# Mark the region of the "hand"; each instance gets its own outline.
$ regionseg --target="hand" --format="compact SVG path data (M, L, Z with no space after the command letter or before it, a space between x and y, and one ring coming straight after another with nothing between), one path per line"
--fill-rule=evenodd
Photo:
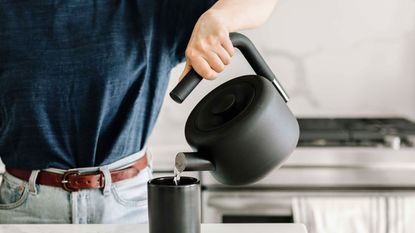
M219 73L223 71L226 65L230 64L231 58L234 54L234 49L231 41L229 37L229 31L226 25L225 19L217 12L213 10L208 10L200 17L195 26L185 52L186 58L186 64L183 72L180 78L180 80L193 68L196 72L204 78L210 80L215 79Z

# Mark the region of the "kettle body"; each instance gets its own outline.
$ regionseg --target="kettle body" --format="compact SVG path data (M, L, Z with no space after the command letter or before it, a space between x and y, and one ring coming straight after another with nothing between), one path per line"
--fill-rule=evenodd
M284 162L296 147L299 136L299 127L296 119L286 104L288 98L284 91L274 77L269 77L271 71L250 41L245 37L241 40L241 34L236 34L240 44L234 47L240 48L250 64L257 71L257 75L247 75L230 80L211 91L194 108L187 119L185 127L185 138L195 152L191 153L181 153L176 160L176 167L181 167L181 170L210 170L215 178L221 183L231 185L242 185L252 183L260 179ZM202 166L210 163L212 166ZM254 67L258 63L260 67Z

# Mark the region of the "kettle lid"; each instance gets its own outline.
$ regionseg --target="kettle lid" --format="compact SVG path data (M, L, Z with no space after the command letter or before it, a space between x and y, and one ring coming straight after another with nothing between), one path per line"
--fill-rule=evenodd
M261 83L269 81L261 78L256 75L246 75L241 77L233 79L219 86L202 99L192 112L188 120L193 121L196 128L200 131L209 131L216 130L223 127L227 127L232 121L237 121L241 118L249 111L249 107L253 102L262 92L262 87Z

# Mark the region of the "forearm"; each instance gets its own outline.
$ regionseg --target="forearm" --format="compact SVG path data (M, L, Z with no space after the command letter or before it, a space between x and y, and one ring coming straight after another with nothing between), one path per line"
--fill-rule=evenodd
M227 28L230 32L253 28L257 27L264 23L268 19L272 12L278 0L220 0L206 13L218 13L223 18Z

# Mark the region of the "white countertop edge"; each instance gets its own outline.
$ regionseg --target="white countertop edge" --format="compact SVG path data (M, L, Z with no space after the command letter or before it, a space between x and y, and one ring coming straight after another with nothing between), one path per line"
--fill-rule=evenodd
M119 225L115 224L93 224L81 225L59 224L40 224L36 225L26 224L20 225L0 225L0 232L5 233L71 233L75 232L80 233L117 233L121 232L126 233L138 233L136 232L144 233L148 232L148 224L142 224ZM302 224L202 224L202 233L220 233L224 232L229 233L253 233L257 232L266 233L273 233L277 232L286 233L307 233L306 227Z

